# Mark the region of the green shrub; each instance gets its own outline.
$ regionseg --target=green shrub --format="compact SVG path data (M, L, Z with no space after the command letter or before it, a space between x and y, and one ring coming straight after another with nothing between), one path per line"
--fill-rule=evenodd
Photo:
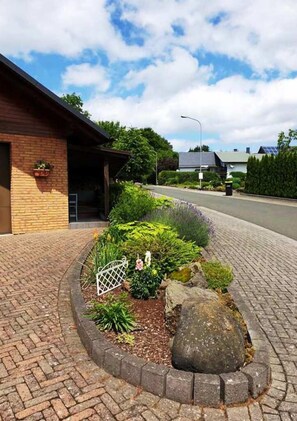
M155 262L156 268L160 273L160 275L171 272L178 268L180 266L191 261L199 255L201 249L191 242L187 242L180 239L175 231L165 230L152 235L143 234L141 230L133 233L128 240L121 244L122 251L129 261L130 265L133 264L139 255L144 255L148 249L151 252L153 261Z
M118 201L120 196L124 189L125 183L114 183L110 185L110 207L112 208L116 205Z
M157 271L150 266L149 267L145 267L141 270L135 270L132 277L130 285L130 290L132 297L139 299L147 299L150 297L155 297L158 288L163 277Z
M154 237L160 233L171 230L171 228L164 224L146 221L134 221L123 224L114 225L109 228L107 232L107 236L110 236L118 243L129 240L133 240L141 236L141 238Z
M230 175L232 175L232 177L238 178L242 181L245 181L246 177L246 173L237 171L232 171L234 172L230 172Z
M206 280L208 284L209 288L216 289L220 289L225 290L232 281L233 279L232 268L228 266L222 264L218 261L209 261L207 262L202 262L201 264Z
M100 330L107 331L105 330L111 331L112 330L118 333L129 332L134 329L135 325L135 318L133 314L130 306L127 300L127 294L123 293L118 296L111 294L107 296L104 302L93 301L91 307L88 312L87 317L95 322L99 326Z
M232 186L234 190L236 190L240 188L242 186L238 183L233 183Z
M198 176L198 171L187 172L179 171L181 172L173 171L161 171L158 176L158 180L160 185L180 184L187 183L199 183ZM216 180L220 181L220 176L216 173L211 171L203 172L203 181L208 182Z
M149 192L139 187L129 184L125 186L123 193L122 192L118 201L114 208L110 211L109 218L111 224L122 223L138 220L143 216L155 208L155 200Z
M167 209L154 210L151 213L144 217L145 220L172 227L177 232L179 237L187 241L193 241L198 247L204 247L208 244L209 238L209 231L211 227L210 222L197 208L191 204L185 203L174 206L173 208Z

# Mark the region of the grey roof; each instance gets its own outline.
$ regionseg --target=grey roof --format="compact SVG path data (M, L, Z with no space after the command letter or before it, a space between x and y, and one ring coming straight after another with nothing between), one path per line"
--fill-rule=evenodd
M262 159L263 155L264 154L251 154L244 152L216 152L216 154L222 163L247 163L248 159L252 156L257 158L258 159Z
M179 167L182 168L199 168L200 164L200 153L201 155L201 164L205 166L206 165L209 167L215 167L216 165L215 153L213 152L180 152L179 155Z
M96 141L100 144L103 140L104 143L110 139L110 136L99 126L83 115L78 111L64 101L43 85L29 75L0 53L0 64L6 68L18 78L30 86L33 90L37 91L50 102L55 104L57 108L66 114L71 118L77 122L83 127L89 131L94 136Z

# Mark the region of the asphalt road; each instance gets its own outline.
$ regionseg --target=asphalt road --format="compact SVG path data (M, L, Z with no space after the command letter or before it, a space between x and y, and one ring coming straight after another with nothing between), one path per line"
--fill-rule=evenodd
M281 201L275 201L267 199L250 198L230 196L226 197L224 194L199 192L182 189L157 186L149 186L149 189L157 193L194 203L200 206L215 210L223 213L258 225L291 238L297 241L297 202Z

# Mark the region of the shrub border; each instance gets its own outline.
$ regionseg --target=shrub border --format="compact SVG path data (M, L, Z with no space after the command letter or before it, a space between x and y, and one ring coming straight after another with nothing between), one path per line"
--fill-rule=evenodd
M99 331L94 322L85 318L86 306L81 292L80 281L82 266L93 246L93 241L84 248L76 261L70 267L65 275L70 287L70 296L72 309L79 336L89 355L97 365L104 369L113 376L121 378L128 382L160 397L164 397L182 403L218 407L223 403L227 405L245 403L250 397L255 399L267 389L270 383L271 375L268 346L259 324L255 317L248 308L240 294L233 285L228 288L247 325L250 337L255 350L254 361L240 371L218 375L209 374L191 373L150 362L123 351L118 347L105 339L104 335Z

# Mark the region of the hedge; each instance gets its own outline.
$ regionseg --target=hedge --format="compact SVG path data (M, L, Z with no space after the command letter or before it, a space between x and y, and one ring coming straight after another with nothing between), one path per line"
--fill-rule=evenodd
M265 155L261 161L256 159L255 157L250 157L247 164L247 174L245 188L245 192L255 194L292 198L297 198L297 152L281 152L277 155Z
M194 183L198 183L199 181L198 176L198 172L194 171L190 172L184 172L172 171L164 170L166 171L161 171L158 175L158 181L160 185L169 184L181 184L187 182ZM214 172L203 172L203 181L209 182L210 181L216 180L220 180L220 178L218 174Z

